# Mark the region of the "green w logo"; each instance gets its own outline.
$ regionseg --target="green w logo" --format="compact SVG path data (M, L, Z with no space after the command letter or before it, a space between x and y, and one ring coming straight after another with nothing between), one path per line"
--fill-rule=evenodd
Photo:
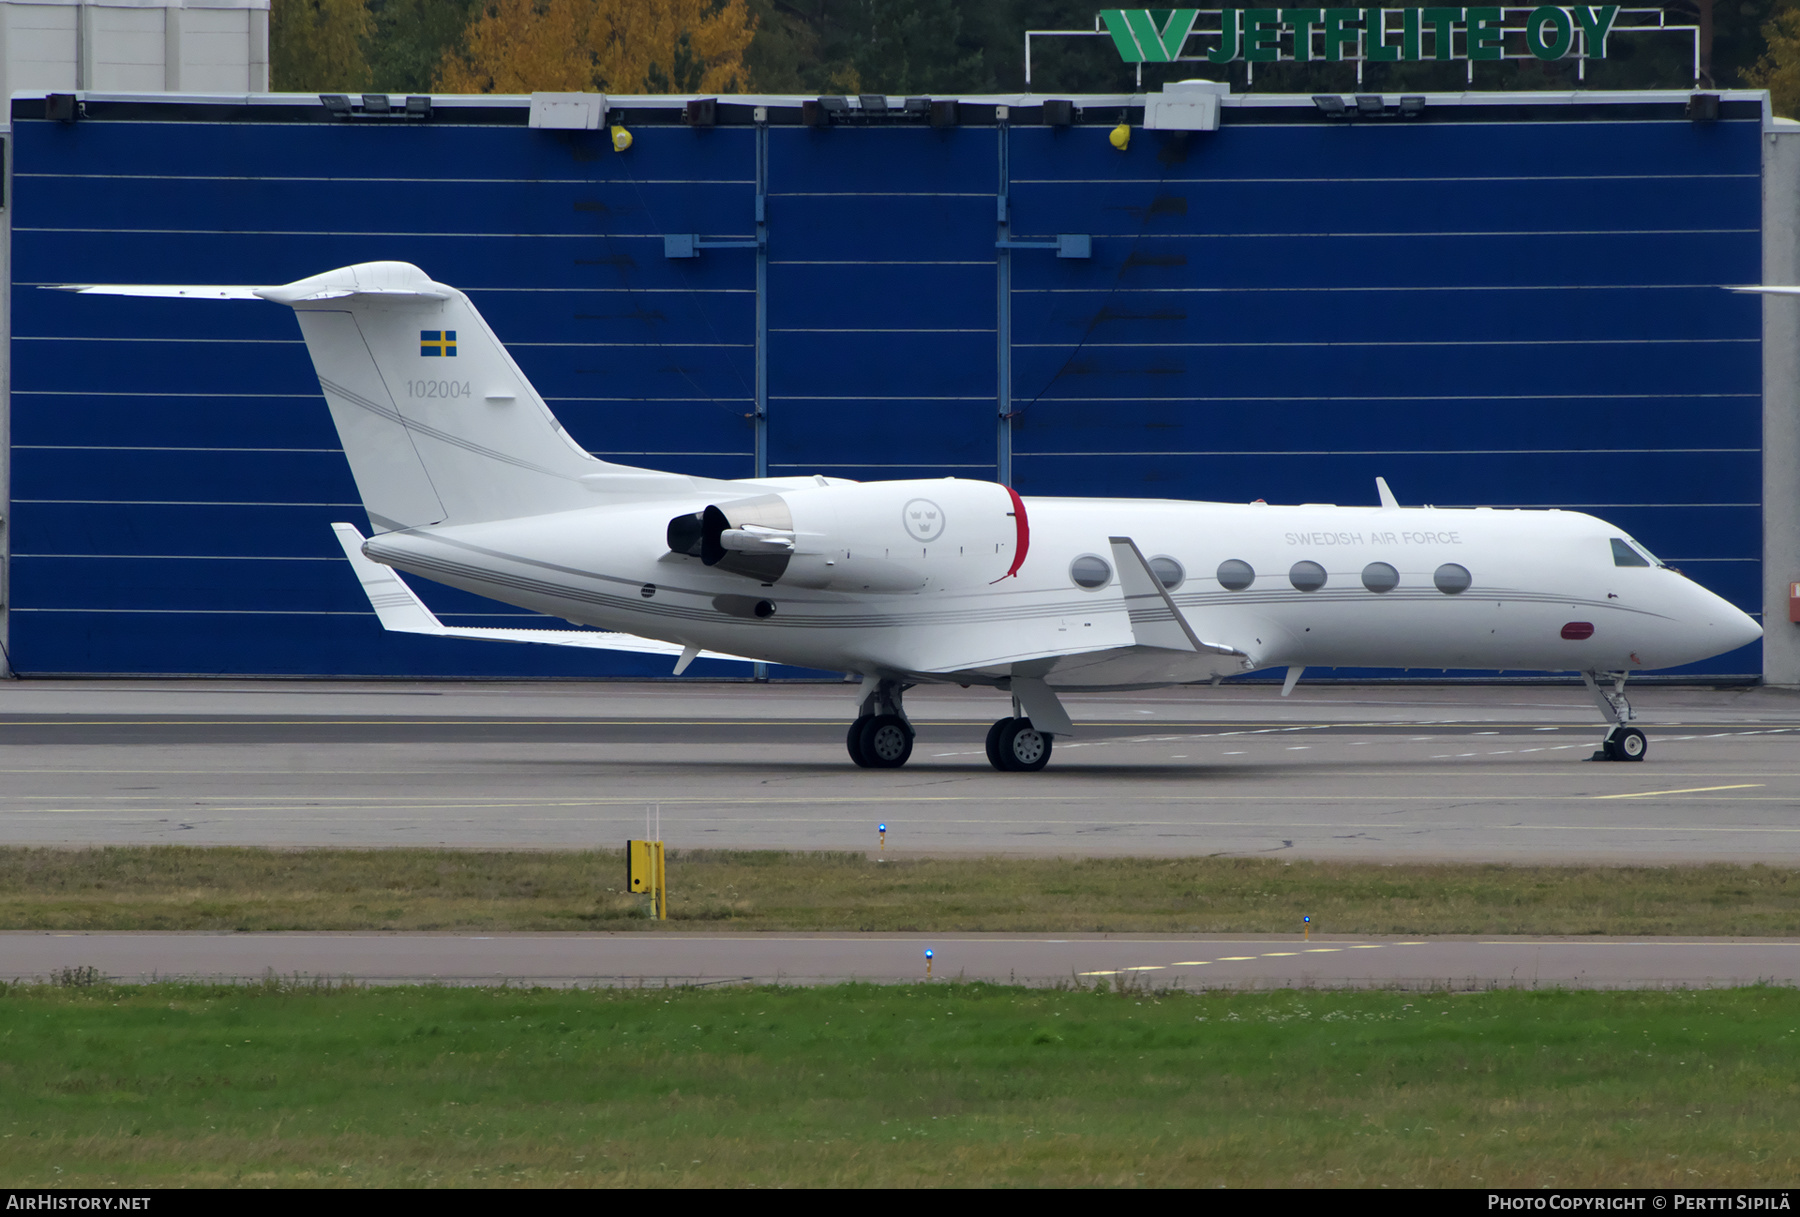
M1167 63L1175 60L1193 27L1198 11L1193 9L1168 10L1103 10L1100 15L1125 63ZM1160 30L1157 19L1162 18Z

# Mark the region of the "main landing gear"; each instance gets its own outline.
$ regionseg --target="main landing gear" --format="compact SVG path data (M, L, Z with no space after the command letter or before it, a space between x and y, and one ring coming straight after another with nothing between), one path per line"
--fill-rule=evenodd
M862 700L858 716L849 726L846 738L847 750L855 765L865 768L900 768L910 757L913 749L914 731L904 712L901 698L909 686L890 679L871 681L872 687Z
M1053 736L1034 728L1029 718L1012 717L999 720L992 725L986 738L986 754L993 767L1003 772L1035 772L1043 769L1049 761Z
M913 686L889 678L867 679L857 718L850 724L846 736L846 750L857 767L894 769L905 765L913 752L914 730L902 706L903 694ZM1013 716L996 721L987 733L986 754L993 767L1003 772L1038 772L1046 767L1052 751L1052 732L1035 727L1015 695ZM1040 714L1067 719L1050 694L1049 705L1035 705Z
M1583 680L1604 715L1611 725L1602 740L1600 748L1589 759L1595 761L1642 761L1647 755L1647 737L1641 729L1628 725L1634 716L1629 702L1623 694L1627 672L1608 673L1589 670L1582 673ZM1612 686L1609 690L1601 684L1602 680L1610 681Z

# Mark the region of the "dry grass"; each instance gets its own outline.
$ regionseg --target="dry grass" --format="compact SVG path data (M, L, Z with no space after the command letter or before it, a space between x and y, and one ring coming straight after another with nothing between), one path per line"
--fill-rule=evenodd
M1800 930L1800 872L1767 866L1617 867L1532 867L1489 865L1381 865L1250 859L923 859L879 861L848 853L671 852L669 864L672 921L656 927L644 919L644 900L625 892L622 851L540 852L135 847L82 850L0 848L0 929L115 930L785 930L1288 932L1308 913L1322 933L1373 933L1788 935Z

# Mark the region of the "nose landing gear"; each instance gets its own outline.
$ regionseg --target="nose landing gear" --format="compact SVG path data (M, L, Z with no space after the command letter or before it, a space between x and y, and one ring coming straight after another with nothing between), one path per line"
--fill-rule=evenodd
M1602 741L1601 746L1589 759L1595 761L1642 761L1647 755L1647 737L1642 730L1628 725L1634 716L1630 703L1623 694L1627 672L1609 673L1589 670L1581 672L1583 679L1601 711L1611 724ZM1610 690L1601 685L1600 679L1610 680L1613 686Z

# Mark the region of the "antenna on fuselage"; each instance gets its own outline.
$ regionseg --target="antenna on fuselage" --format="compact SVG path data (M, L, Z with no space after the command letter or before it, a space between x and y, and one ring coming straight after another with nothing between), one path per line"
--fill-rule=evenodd
M1383 477L1379 476L1375 478L1379 499L1381 509L1394 509L1399 507L1397 500Z

